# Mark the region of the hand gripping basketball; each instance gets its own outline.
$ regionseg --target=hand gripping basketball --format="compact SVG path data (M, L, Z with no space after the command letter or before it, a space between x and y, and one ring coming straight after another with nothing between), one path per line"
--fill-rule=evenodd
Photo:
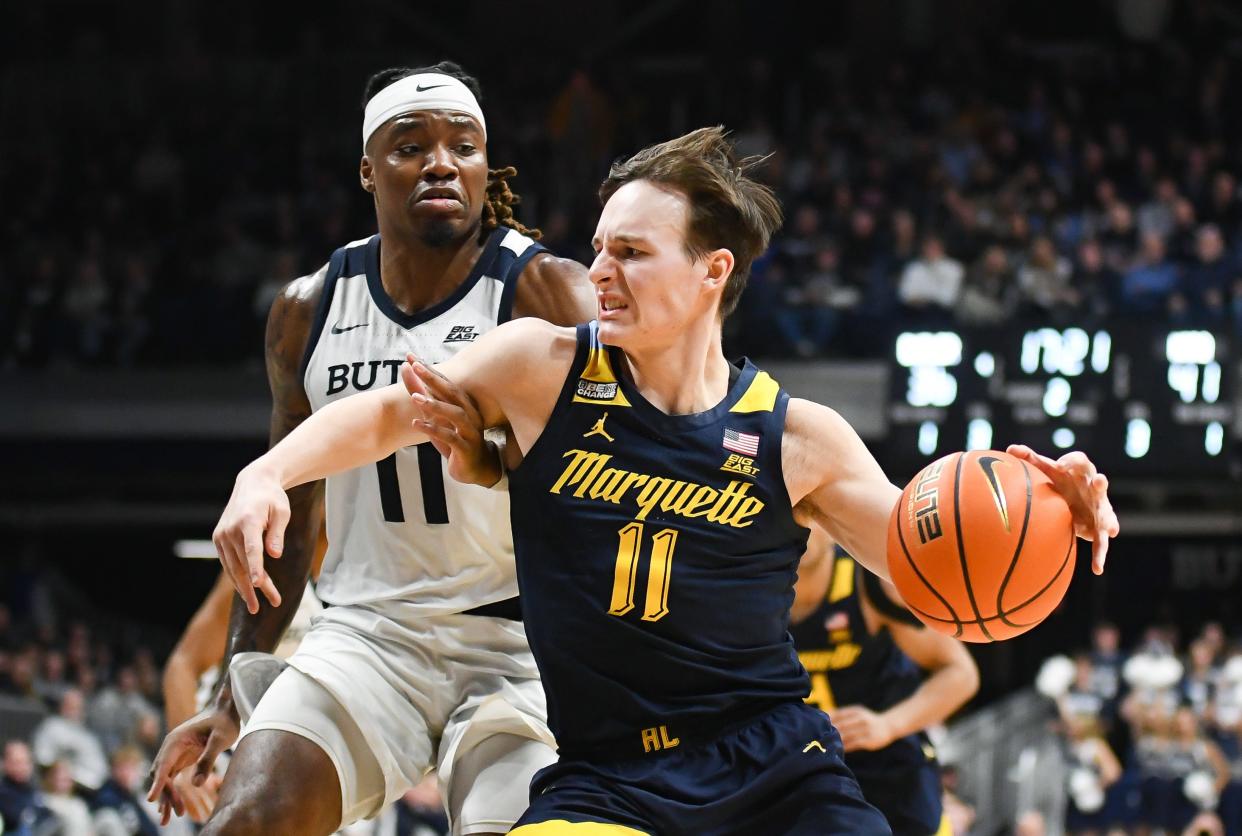
M912 612L933 629L967 641L996 641L1016 636L1041 622L1060 602L1073 575L1076 535L1095 542L1095 568L1101 571L1108 538L1117 534L1117 522L1107 498L1107 482L1082 453L1069 454L1056 463L1017 445L1008 452L984 451L951 454L924 468L907 486L889 521L888 560L892 580Z

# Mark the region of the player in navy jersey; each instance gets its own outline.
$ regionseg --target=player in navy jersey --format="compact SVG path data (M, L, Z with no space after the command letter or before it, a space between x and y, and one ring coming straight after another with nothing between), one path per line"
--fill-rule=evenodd
M217 530L233 575L263 587L262 544L280 536L287 487L381 458L405 446L467 430L456 408L439 404L444 376L475 400L483 426L505 428L515 548L527 630L541 673L560 759L533 780L530 807L512 832L521 836L565 833L732 834L888 834L885 819L864 801L826 714L804 703L810 684L787 631L796 570L811 524L821 526L871 571L886 577L886 524L899 495L848 423L828 407L788 396L771 377L747 363L733 367L721 353L721 323L737 304L751 264L780 222L780 207L770 191L750 178L720 128L708 128L647 149L613 168L604 185L590 276L597 291L598 321L571 330L528 319L502 325L435 370L411 359L399 386L346 398L325 408L240 474ZM1049 475L1070 506L1078 533L1094 541L1097 570L1117 527L1102 477L1081 452L1054 462L1021 447L1012 449Z
M940 776L934 750L923 729L944 720L976 692L979 680L977 667L964 646L954 639L927 629L901 605L895 588L863 569L816 528L799 569L791 631L800 657L811 678L811 692L806 701L828 713L842 737L846 764L858 779L865 798L883 813L896 836L925 836L951 833L942 809Z
M225 664L242 651L271 651L298 609L321 519L326 519L330 543L317 591L328 605L282 672L262 694L243 729L229 676L207 709L170 732L153 769L152 796L163 795L164 814L185 809L173 780L182 769L204 782L218 754L241 735L206 833L327 834L356 819L372 817L421 780L428 766L436 766L456 835L505 833L525 808L524 783L555 756L543 719L543 694L514 602L517 590L506 494L446 479L440 454L429 444L398 452L385 461L291 491L286 536L273 550L263 592L274 606L260 606L251 587L233 605ZM273 445L334 399L393 382L407 350L444 360L510 317L536 316L564 325L588 320L594 307L583 266L548 254L513 216L508 168L490 169L479 82L447 61L430 67L383 70L367 81L358 182L374 201L378 233L338 248L321 269L287 284L273 304L267 330L267 369L274 400L271 428ZM461 473L457 454L448 471Z

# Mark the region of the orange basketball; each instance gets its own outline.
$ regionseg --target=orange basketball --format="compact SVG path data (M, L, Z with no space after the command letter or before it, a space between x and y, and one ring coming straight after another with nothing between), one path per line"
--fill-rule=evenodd
M890 519L887 548L891 579L910 610L930 628L965 641L984 642L1004 640L1020 634L1044 620L1062 600L1074 570L1075 546L1070 509L1041 471L1006 453L995 451L952 453L925 467L906 487Z

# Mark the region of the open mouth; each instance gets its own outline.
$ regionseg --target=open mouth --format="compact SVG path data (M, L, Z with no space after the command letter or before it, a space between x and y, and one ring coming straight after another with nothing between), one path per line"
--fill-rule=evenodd
M454 190L445 188L429 188L419 194L415 202L418 203L426 203L449 204L447 203L460 204L463 202L460 194Z
M602 298L598 301L601 313L611 313L627 309L629 306L616 299Z

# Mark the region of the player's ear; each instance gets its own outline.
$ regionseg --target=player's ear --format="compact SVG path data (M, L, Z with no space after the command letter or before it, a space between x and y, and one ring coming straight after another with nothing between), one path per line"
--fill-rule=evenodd
M360 183L363 190L374 195L375 190L373 169L368 156L364 154L361 158L359 167Z
M722 248L707 253L703 258L706 270L703 281L706 287L710 289L723 288L734 267L734 257L730 250Z

